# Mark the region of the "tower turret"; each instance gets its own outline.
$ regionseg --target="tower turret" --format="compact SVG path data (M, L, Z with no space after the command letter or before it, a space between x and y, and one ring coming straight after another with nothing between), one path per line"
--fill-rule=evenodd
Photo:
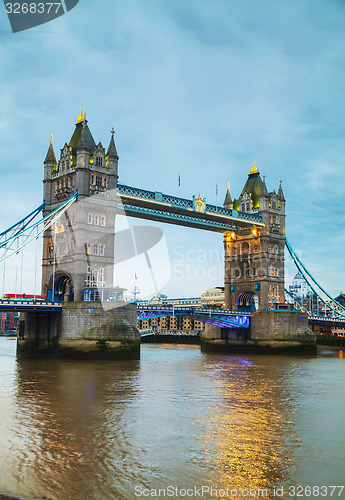
M81 200L84 197L89 196L90 186L90 174L88 168L89 168L90 148L87 140L84 122L82 122L80 137L78 142L76 146L76 186L78 186L78 196Z
M228 181L227 186L227 191L225 199L223 205L223 207L229 209L233 208L233 204L230 192L230 184Z
M286 202L282 188L282 181L283 180L279 179L278 200L279 202L279 207L282 213L285 214L285 204Z
M118 164L119 156L118 156L114 138L114 134L115 134L114 128L112 128L111 132L111 136L106 156L107 167L109 168L109 172L114 175L115 175L117 182L118 176Z
M57 164L55 155L52 142L53 142L53 137L51 133L50 138L50 142L49 146L44 163L44 192L43 196L46 203L48 206L52 201L52 180L53 172L56 170Z
M267 210L269 207L269 197L268 193L265 179L265 175L263 175L263 179L259 201L259 209L260 211Z

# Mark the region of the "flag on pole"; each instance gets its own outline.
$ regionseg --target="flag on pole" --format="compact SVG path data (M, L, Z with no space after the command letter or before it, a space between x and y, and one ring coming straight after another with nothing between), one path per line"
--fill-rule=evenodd
M178 183L180 188L180 173L178 177Z
M218 195L218 185L216 185L216 195Z

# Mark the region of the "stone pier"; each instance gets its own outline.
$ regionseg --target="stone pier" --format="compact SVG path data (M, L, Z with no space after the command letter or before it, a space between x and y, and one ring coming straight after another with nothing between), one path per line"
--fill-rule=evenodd
M238 330L226 328L221 328L207 324L201 339L201 347L204 352L219 352L231 354L238 354L242 353L253 354L275 354L298 355L296 354L311 356L316 355L317 349L315 335L308 326L308 318L307 314L286 310L278 310L280 311L258 312L252 313L249 329Z
M110 303L92 302L65 302L62 307L62 312L28 312L23 315L24 323L24 338L18 338L17 349L17 355L18 359L31 358L45 358L49 357L66 359L111 360L131 360L140 358L140 335L136 325L136 304L127 305Z

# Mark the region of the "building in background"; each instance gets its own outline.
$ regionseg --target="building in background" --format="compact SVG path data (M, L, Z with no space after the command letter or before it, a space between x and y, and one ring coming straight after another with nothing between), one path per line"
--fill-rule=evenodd
M201 295L200 302L202 307L214 307L221 308L225 307L225 294L224 287L216 287L208 289Z
M311 290L308 284L303 276L299 271L294 277L292 285L289 285L289 291L296 299L300 300L307 299L310 295Z
M19 313L10 311L11 312L1 312L0 315L0 334L4 334L13 333L17 331L19 323Z

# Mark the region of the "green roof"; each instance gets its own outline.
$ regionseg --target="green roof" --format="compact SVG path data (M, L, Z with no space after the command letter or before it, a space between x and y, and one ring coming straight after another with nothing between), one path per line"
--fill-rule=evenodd
M83 125L83 122L76 123L76 127L72 136L69 143L69 146L72 147L72 151L75 155L76 149L79 143ZM85 119L84 124L85 133L90 153L91 151L92 153L96 146L95 142L87 124L87 122Z
M247 180L245 185L242 190L241 195L247 192L252 195L252 204L253 208L259 208L259 199L261 192L263 182L258 171L254 173L250 173ZM234 203L234 208L237 209L239 208L240 201L238 198Z

